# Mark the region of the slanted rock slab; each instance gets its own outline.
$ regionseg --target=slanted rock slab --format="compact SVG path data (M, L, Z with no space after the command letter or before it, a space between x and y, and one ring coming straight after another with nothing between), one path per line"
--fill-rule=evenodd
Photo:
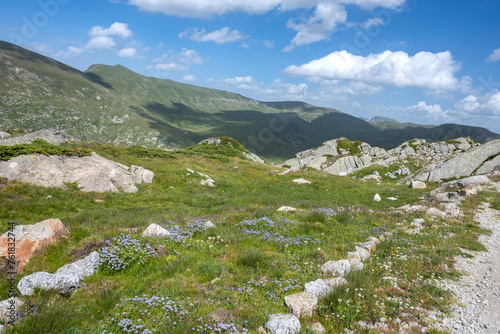
M291 313L298 318L312 317L313 312L316 308L318 303L318 298L314 295L310 293L306 292L302 292L291 295L285 297L284 300L285 305L286 305Z
M300 321L295 315L291 314L274 314L269 316L268 321L264 326L269 330L270 334L295 334L300 332L301 328Z
M32 256L36 250L44 246L54 244L61 238L69 233L69 232L62 222L58 219L48 219L33 225L19 225L15 226L14 231L4 233L0 238L0 247L1 257L7 258L8 252L9 237L15 236L16 244L16 260L19 261L17 271L19 273Z

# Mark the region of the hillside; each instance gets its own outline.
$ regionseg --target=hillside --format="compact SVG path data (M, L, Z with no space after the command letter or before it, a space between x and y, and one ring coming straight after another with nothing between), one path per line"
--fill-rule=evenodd
M261 102L230 92L206 88L140 75L122 66L93 65L87 71L83 72L49 58L6 42L0 42L0 76L4 79L0 83L0 126L3 130L17 128L33 131L45 128L57 128L83 140L117 143L150 147L185 147L211 136L229 136L235 138L255 153L272 160L282 160L292 157L296 152L318 146L326 140L343 136L364 141L379 147L392 148L409 139L417 137L429 140L444 140L464 136L469 136L481 142L500 137L486 129L459 125L428 126L414 125L379 126L387 122L370 123L333 109L318 107L300 102Z

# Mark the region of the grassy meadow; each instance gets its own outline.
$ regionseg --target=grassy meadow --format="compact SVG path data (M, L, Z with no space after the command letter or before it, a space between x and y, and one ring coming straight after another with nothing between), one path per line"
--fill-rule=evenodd
M156 173L153 183L138 185L139 191L134 194L80 192L77 186L64 189L44 188L0 179L0 224L6 232L9 223L31 224L50 218L59 218L71 232L67 238L38 252L16 278L38 271L53 272L92 245L105 246L122 260L118 266L113 256L71 296L62 296L52 291L40 291L26 299L15 327L6 328L5 333L255 333L272 313L288 313L282 299L287 295L303 291L305 283L324 277L319 267L326 261L342 259L369 236L391 231L393 236L380 243L362 271L351 271L347 277L348 284L320 301L313 319L301 319L302 333L313 333L307 326L319 320L330 333L341 333L346 328L362 333L371 332L360 328L360 321L372 324L382 321L387 325L386 333L417 332L432 324L425 310L448 312L454 297L434 285L434 279L460 277L453 267L453 257L457 255L471 256L463 250L475 251L484 249L476 238L485 232L471 218L480 202L487 199L499 206L499 193L483 193L464 202L465 216L459 220L426 220L421 234L411 235L404 232L415 218L423 218L423 213L400 214L394 208L419 202L435 184L423 191L387 182L364 182L348 177L339 177L313 170L277 175L284 169L240 159L233 149L188 148L177 152L89 143L63 144L66 149L86 152L90 149L107 158L128 165L139 165ZM172 237L162 238L142 237L142 231L153 222L172 231ZM188 168L211 176L217 184L213 188L199 185L203 177L187 172ZM5 274L0 275L0 299L7 299L8 285ZM284 205L298 208L298 212L280 213L275 210ZM296 178L308 179L312 184L297 184L291 181ZM372 202L375 192L381 195L382 202ZM209 219L216 227L202 228ZM386 197L397 197L398 201L389 201Z

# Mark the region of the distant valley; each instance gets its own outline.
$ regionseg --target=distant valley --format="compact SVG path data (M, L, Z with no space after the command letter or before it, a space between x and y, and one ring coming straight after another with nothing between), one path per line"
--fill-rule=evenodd
M83 140L163 148L186 147L212 136L228 136L236 139L253 152L270 160L283 161L292 157L296 152L321 145L325 141L343 136L388 149L395 147L409 139L422 138L431 141L446 140L464 136L468 136L481 142L492 140L500 136L484 128L451 124L432 126L398 122L389 118L376 117L368 121L347 114L335 109L319 107L300 102L267 102L257 101L231 92L200 87L168 80L142 76L122 66L92 65L87 71L83 72L57 61L6 42L0 42L0 130L17 129L32 131L47 128L56 128Z

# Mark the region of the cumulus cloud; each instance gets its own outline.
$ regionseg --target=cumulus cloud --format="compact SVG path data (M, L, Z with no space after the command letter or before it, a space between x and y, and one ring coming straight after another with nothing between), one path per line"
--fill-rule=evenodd
M254 83L254 79L253 81L252 76L243 76L245 77L240 77L228 78L224 79L224 82L229 84L236 85L246 84L250 84Z
M182 80L182 81L187 82L192 82L196 81L196 77L195 76L190 74L185 74Z
M288 20L287 27L297 31L296 35L292 40L289 46L285 47L284 51L289 51L296 46L312 43L327 39L339 23L344 23L347 18L347 13L344 6L336 3L319 3L316 7L313 16L306 20L301 20L298 22L295 20Z
M146 68L161 71L168 71L175 70L186 71L190 69L190 65L200 65L207 61L203 58L194 50L183 48L180 52L176 52L172 50L164 54L160 57L152 60L154 64L150 65Z
M144 11L184 17L205 18L237 12L242 12L250 14L263 14L277 9L282 12L300 9L310 10L314 9L310 16L299 19L289 19L287 26L297 32L296 36L284 50L289 51L298 45L305 45L327 39L334 32L338 25L346 22L347 14L344 5L353 5L365 10L372 10L378 7L389 9L399 9L405 4L406 0L283 0L226 0L210 1L198 0L194 1L176 0L129 0L128 3L135 6ZM371 21L366 24L378 24L377 21Z
M113 38L106 36L98 36L100 37L95 37L93 38L86 44L85 49L93 51L98 50L108 50L113 48L117 45L116 44L113 39Z
M132 47L125 47L118 52L118 56L120 57L129 58L137 58L138 56L138 50Z
M468 78L458 79L455 75L460 69L460 64L455 61L449 51L437 53L421 52L411 56L404 52L394 52L388 51L378 54L371 54L365 57L352 54L344 50L334 52L324 57L299 66L293 65L286 68L285 73L295 76L303 76L311 79L344 80L360 81L368 84L383 85L390 85L398 87L413 87L427 89L456 91L467 87L469 83Z
M500 47L496 49L487 57L486 61L489 62L494 62L500 60Z
M129 28L127 23L114 22L109 28L104 28L101 26L95 26L90 29L89 34L91 37L112 36L118 36L125 39L131 36L132 36L132 32Z
M228 27L225 27L218 30L208 33L204 29L200 30L197 28L188 28L178 35L181 38L187 38L194 41L203 42L214 42L218 44L231 43L245 38L247 37L237 30L232 30Z
M240 76L242 77L227 78L222 80L223 83L233 86L239 89L250 91L264 97L281 100L301 100L307 96L308 85L304 83L295 84L291 83L283 83L279 78L274 80L272 84L267 85L262 82L257 82L250 76Z
M385 21L384 20L384 19L380 17L375 17L377 18L371 18L369 19L365 22L361 24L361 27L365 29L368 29L374 26L383 25Z

